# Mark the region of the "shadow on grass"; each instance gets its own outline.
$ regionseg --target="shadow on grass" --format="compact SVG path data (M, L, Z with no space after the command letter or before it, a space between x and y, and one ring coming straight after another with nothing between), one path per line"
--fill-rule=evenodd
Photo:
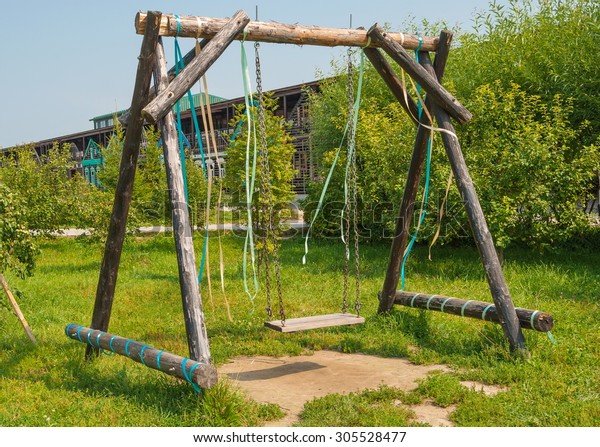
M100 262L91 262L83 263L75 261L67 264L59 264L41 265L37 268L36 275L51 275L70 274L88 272L94 272L96 275L100 268Z
M487 322L481 331L473 330L466 332L460 330L460 322L451 320L461 317L447 316L448 320L443 322L432 321L433 317L429 311L414 309L401 309L395 308L387 314L374 316L368 319L368 326L378 326L380 329L369 329L363 334L358 334L356 351L393 357L409 357L413 360L428 362L446 361L452 357L463 357L478 356L490 346L497 346L499 351L504 352L507 348L500 328L493 327ZM398 336L405 336L405 346L395 342ZM425 352L429 353L430 360L414 352ZM381 340L377 341L378 336Z
M200 396L194 392L191 385L164 376L157 371L157 378L150 380L141 376L133 369L137 366L124 365L118 370L107 370L97 365L97 361L90 361L70 359L60 366L65 372L58 378L46 374L42 379L48 389L64 390L76 392L82 392L92 397L116 397L123 398L140 407L153 409L157 413L167 414L175 417L182 416L182 424L189 416L190 409L197 406Z

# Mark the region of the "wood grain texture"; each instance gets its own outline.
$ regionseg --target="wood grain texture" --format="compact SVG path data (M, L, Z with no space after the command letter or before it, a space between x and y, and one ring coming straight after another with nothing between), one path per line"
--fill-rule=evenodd
M377 42L390 57L417 82L438 105L448 112L448 114L462 124L469 122L472 117L471 113L452 95L439 83L435 76L429 73L410 56L404 48L388 36L388 35L379 25L375 24L368 30L368 34L374 42Z
M187 338L190 355L192 359L210 362L210 351L201 297L198 282L192 228L185 194L183 173L178 144L178 135L174 113L170 110L160 122L160 128L163 144L163 153L172 210L173 231L178 264L179 279ZM158 94L168 89L169 83L165 57L162 43L159 39L156 49L156 62L154 70L154 77Z
M435 295L401 291L396 291L394 304L410 307L435 311L468 317L496 323L500 323L500 316L494 304L475 300L468 300L440 295ZM554 322L553 317L549 314L541 311L518 308L515 308L521 329L531 329L542 332L548 332L553 328Z
M92 328L106 331L109 324L119 268L122 249L125 236L127 219L130 206L142 135L143 121L141 111L148 101L149 90L159 29L161 14L150 12L148 16L148 26L142 42L126 135L124 141L121 160L112 211L99 278L91 324ZM98 349L88 346L86 353L87 358L99 353Z
M232 42L237 34L244 28L249 21L248 16L242 11L238 11L220 30L207 44L200 54L194 57L178 76L169 84L168 88L161 92L143 109L143 117L151 123L156 123L170 111L177 101L181 99L206 72Z
M388 264L382 290L379 295L379 313L384 313L389 311L393 308L395 296L400 277L400 271L404 255L408 242L410 228L413 218L415 203L427 150L428 142L431 132L426 126L431 127L431 122L425 112L420 120L425 126L419 126L417 132L407 176L391 246ZM441 83L443 76L453 34L445 31L440 34L440 46L434 64L434 70ZM421 51L420 61L429 60L429 54ZM428 96L425 101L425 108L430 109L432 102Z
M206 390L217 383L217 371L212 365L206 362L199 362L149 346L143 343L101 331L73 324L68 324L65 329L66 335L71 339L85 343L95 348L114 352L150 368L157 370L174 377L191 382Z
M366 47L369 41L366 31L362 29L336 28L327 28L316 26L307 26L296 24L286 24L275 22L250 21L246 27L246 40L253 41L287 44L323 46L331 47L338 46ZM179 22L175 15L164 14L160 30L161 36L174 36L194 38L212 38L227 24L228 19L192 16L179 16ZM390 38L407 49L414 50L419 47L419 36L408 33L387 33ZM426 51L437 51L437 37L423 36L421 50ZM145 12L139 12L135 19L135 26L137 34L143 34L146 26L147 17ZM234 39L242 40L244 33L239 33ZM378 47L377 43L371 42L370 47Z
M281 332L285 333L331 327L363 324L365 319L356 315L347 313L335 313L333 314L321 315L290 319L286 319L284 324L282 324L281 320L269 321L264 323L265 327Z

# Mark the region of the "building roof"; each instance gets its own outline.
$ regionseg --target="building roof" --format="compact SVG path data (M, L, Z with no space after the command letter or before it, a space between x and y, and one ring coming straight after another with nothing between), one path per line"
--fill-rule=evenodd
M116 115L118 117L125 113L128 109L118 111L94 117L89 120L95 122L112 118ZM184 95L184 97L179 101L180 107L180 111L183 112L191 109L189 100L188 95ZM212 105L221 102L227 101L227 99L215 95L209 94L209 103ZM200 106L200 93L192 94L192 99L194 107L196 108Z

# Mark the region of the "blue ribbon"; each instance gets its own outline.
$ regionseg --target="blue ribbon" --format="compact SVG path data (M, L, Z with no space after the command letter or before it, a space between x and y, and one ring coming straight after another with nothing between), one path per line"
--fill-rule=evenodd
M200 366L200 363L196 363L191 367L189 373L186 369L186 364L189 359L188 358L184 358L181 366L183 374L186 380L191 384L193 388L197 393L201 393L201 389L200 388L197 384L193 382L193 373L196 368Z

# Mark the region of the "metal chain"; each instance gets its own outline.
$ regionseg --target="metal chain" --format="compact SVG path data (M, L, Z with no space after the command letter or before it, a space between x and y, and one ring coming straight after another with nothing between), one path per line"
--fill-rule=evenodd
M357 165L356 146L353 154L351 166L352 190L353 225L354 237L355 285L355 305L354 305L356 313L359 314L362 307L360 296L360 264L359 241L358 219L357 186ZM355 141L355 132L353 132L353 138Z
M348 307L347 303L348 295L349 271L350 245L350 204L349 202L350 196L346 194L344 206L344 219L342 222L345 248L344 257L343 284L343 293L342 312L346 314ZM354 130L351 124L353 118L354 102L353 73L352 51L349 47L347 52L348 62L347 72L348 80L347 92L348 110L348 142L349 146L354 137ZM346 184L344 189L348 190L348 185Z
M261 190L259 195L261 215L259 221L263 227L264 234L262 251L265 264L265 275L267 299L267 314L272 320L270 267L269 259L272 257L276 280L280 319L284 325L286 319L282 294L280 268L277 238L274 226L274 211L273 196L270 181L269 149L267 139L265 109L259 52L260 44L255 41L255 55L256 77L258 104L257 109L259 129L260 164L261 168L260 179Z
M357 158L356 137L356 130L352 122L349 126L348 145L353 151L349 153L350 159L348 163L347 184L346 221L345 237L346 241L345 283L344 302L343 307L347 309L347 295L349 275L350 241L350 225L352 225L352 237L354 241L354 248L355 292L355 298L354 309L358 315L362 307L360 296L360 262L359 241L358 188L357 184L358 174ZM348 92L349 114L349 119L354 120L354 100L353 79L352 50L348 49L348 54L349 62L348 67L349 87Z

